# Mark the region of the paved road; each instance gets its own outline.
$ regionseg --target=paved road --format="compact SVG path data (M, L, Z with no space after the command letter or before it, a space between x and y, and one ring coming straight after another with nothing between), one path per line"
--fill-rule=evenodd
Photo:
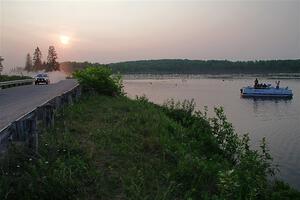
M58 95L73 88L77 83L75 80L67 79L69 80L64 80L54 84L46 85L29 85L0 90L0 130L12 122L33 109L49 100Z

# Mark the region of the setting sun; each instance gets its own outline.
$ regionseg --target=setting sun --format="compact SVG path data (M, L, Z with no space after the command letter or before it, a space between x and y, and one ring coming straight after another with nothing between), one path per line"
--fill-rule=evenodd
M65 44L69 44L70 38L70 37L63 35L61 35L60 38L61 43L67 45Z

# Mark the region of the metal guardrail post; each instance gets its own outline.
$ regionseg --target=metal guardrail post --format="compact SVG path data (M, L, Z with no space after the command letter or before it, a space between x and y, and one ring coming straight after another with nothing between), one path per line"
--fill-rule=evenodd
M34 114L32 118L28 120L29 126L29 133L28 146L33 149L37 152L38 150L38 139L37 122L37 114L35 110L34 113Z
M6 150L9 144L11 143L12 139L12 135L11 126L9 126L7 127L1 131L0 138L0 153L1 153L0 155L4 153Z
M33 111L31 112L20 119L12 123L11 127L11 131L12 141L23 142L27 143L29 146L33 146L34 142L35 133L36 129L36 119L37 121L36 113L37 112Z
M54 126L54 111L53 106L49 103L47 103L47 104L42 107L44 107L45 117L44 122L45 120L45 126L48 128L50 128Z

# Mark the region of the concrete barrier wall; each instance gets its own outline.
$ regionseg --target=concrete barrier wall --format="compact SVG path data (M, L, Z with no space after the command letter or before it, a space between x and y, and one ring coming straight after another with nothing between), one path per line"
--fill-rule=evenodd
M29 112L10 124L6 127L0 131L0 153L5 153L8 147L12 143L16 143L21 142L33 149L37 150L38 146L38 135L40 131L39 128L51 128L54 124L54 117L55 111L67 105L73 104L73 102L77 101L81 95L81 87L78 85L70 90L60 95L53 98L39 106L30 112Z

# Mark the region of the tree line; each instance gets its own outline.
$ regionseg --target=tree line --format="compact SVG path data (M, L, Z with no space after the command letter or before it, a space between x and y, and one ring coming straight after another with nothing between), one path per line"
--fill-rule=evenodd
M113 71L115 73L119 72L123 74L257 74L280 73L300 73L300 59L292 60L271 60L249 61L239 61L217 60L198 60L176 59L165 59L161 60L150 60L132 61L115 63L107 64L106 66L110 67ZM95 66L104 65L99 63L79 62L64 62L60 64L62 70L70 73L77 70L82 69L88 66Z
M248 61L239 61L217 60L198 60L176 59L165 59L163 60L149 60L135 61L115 63L109 65L113 70L122 73L134 74L137 73L164 74L253 74L276 73L300 73L300 59L296 60L270 60Z
M26 57L25 70L28 71L39 71L43 70L48 71L56 71L60 69L57 60L58 57L54 46L49 46L48 52L47 61L42 61L42 53L38 46L34 51L33 56L32 58L30 54L29 52Z
M256 74L279 73L300 73L300 59L290 60L270 60L248 61L239 61L217 60L199 60L177 59L148 60L132 61L107 64L103 64L86 62L67 62L57 63L57 55L54 46L50 46L48 51L47 62L42 62L42 54L38 46L33 53L33 59L28 52L26 59L25 70L30 71L37 71L41 70L50 71L60 70L60 68L64 71L71 74L73 72L77 70L83 69L89 66L105 66L110 67L113 71L115 73L119 72L123 74ZM0 75L3 68L1 62L3 59L0 55Z

